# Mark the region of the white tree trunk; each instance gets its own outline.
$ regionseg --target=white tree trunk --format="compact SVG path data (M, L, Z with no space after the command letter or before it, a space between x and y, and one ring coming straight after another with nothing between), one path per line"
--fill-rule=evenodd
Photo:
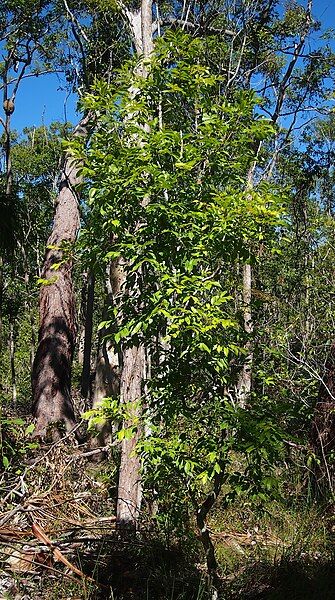
M145 353L143 345L124 348L122 359L122 369L120 395L122 404L129 406L132 418L124 423L124 427L126 428L137 422L138 426L136 434L130 439L123 439L121 449L121 462L119 474L117 509L117 521L120 525L137 528L142 496L141 475L141 462L135 451L136 444L141 434L140 427L142 384L145 368ZM142 0L140 11L133 12L127 11L127 15L134 37L134 44L138 54L142 54L144 59L149 58L153 49L152 30L152 0ZM141 72L142 76L146 77L148 72L147 65L143 64Z
M245 345L245 349L247 353L238 381L237 390L238 402L241 407L245 407L246 401L250 394L252 385L252 369L253 359L252 344L250 340L248 340ZM243 302L244 324L244 330L247 335L251 335L253 331L253 324L251 307L252 291L252 268L250 264L244 264L243 269Z

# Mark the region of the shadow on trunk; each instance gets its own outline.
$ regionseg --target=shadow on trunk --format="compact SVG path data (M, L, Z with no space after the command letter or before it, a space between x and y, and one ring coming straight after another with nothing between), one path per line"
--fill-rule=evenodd
M33 378L32 382L34 393L34 400L33 411L37 422L36 435L45 437L47 425L63 421L68 432L74 427L76 422L71 394L71 366L74 344L73 334L64 318L54 317L44 330L43 339L40 341L33 365Z

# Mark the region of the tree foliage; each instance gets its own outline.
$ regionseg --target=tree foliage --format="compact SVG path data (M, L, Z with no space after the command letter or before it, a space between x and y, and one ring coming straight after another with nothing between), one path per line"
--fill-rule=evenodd
M85 106L99 114L99 127L86 152L84 172L89 179L90 226L82 235L82 243L91 247L100 261L123 260L126 273L124 289L115 299L110 321L100 324L113 327L115 344L121 347L143 343L151 359L151 375L144 401L145 435L139 446L150 486L179 485L180 478L195 503L199 502L213 481L230 482L232 496L243 489L265 496L274 481L267 472L280 448L280 432L261 406L261 399L247 412L237 406L234 389L244 340L241 310L235 299L236 272L240 260L257 261L258 242L271 245L271 237L279 224L283 200L276 189L264 184L250 189L246 184L248 172L255 157L255 143L274 134L271 123L257 115L255 96L249 91L240 91L228 97L222 91L222 78L206 64L205 42L182 34L169 34L158 41L147 79L137 76L138 65L130 65L122 71L114 86L99 84L85 100ZM237 471L229 468L237 452L245 457ZM140 425L135 418L130 429L120 435L128 435ZM115 417L115 400L105 408ZM97 246L97 227L101 233Z

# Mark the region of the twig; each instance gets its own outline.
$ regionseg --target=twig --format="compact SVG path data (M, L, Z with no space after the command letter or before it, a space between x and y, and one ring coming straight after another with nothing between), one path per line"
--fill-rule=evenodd
M109 447L107 446L103 446L93 450L85 452L86 453L75 454L73 458L78 458L91 456L99 453L108 451Z

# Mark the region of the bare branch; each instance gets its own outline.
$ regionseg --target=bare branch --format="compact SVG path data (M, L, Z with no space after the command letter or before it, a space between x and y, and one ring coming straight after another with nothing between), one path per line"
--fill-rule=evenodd
M79 30L81 35L86 42L89 43L89 41L88 37L83 29L80 24L78 20L75 16L70 9L68 5L67 0L63 0L64 5L67 12L74 27Z
M36 72L25 73L20 79L20 80L33 77L37 77L49 74L59 73L60 74L64 72L62 69L58 69L54 68L56 69L47 69L42 71ZM8 86L18 81L18 77L11 79L8 82ZM0 84L0 90L3 89L3 84Z
M300 54L304 46L306 38L309 32L312 21L311 10L312 5L312 1L309 0L307 7L306 16L306 21L305 26L300 37L300 40L295 46L292 59L289 63L278 90L278 95L276 105L274 111L272 115L272 122L275 124L279 118L281 109L285 99L287 89L289 85L292 74L297 62L300 57Z

